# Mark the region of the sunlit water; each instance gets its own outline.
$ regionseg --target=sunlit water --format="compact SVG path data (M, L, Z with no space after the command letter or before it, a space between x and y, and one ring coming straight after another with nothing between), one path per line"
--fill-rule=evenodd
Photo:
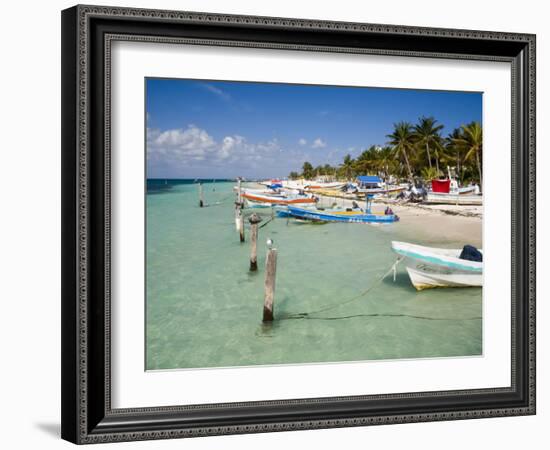
M432 234L407 226L406 219L391 225L340 224L302 224L277 217L259 231L258 272L249 272L250 242L241 244L235 228L232 183L204 184L204 199L210 206L199 209L197 184L176 185L165 192L147 195L146 369L217 367L253 365L481 355L482 351L482 301L480 288L435 289L418 292L412 287L404 267L399 267L395 283L391 274L381 281L381 277L390 269L395 259L390 247L392 239L445 247L460 247L465 243L445 240L445 230L434 229ZM264 287L265 242L268 237L272 238L278 251L278 259L275 298L275 320L272 325L261 325ZM284 319L296 313L316 311L335 304L333 309L311 315L311 319ZM253 210L263 215L265 224L271 217L271 210Z

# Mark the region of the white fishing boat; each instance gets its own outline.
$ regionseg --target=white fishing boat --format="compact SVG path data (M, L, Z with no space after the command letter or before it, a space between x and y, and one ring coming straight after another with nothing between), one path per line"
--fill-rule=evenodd
M271 190L273 189L257 189L245 188L241 188L241 194L262 195L266 195L274 197L283 197L286 195L286 191L279 189ZM238 187L234 187L234 191L238 193Z
M481 206L483 203L483 195L468 195L448 194L434 193L430 192L427 195L423 203L434 204L461 205Z
M398 261L404 263L413 286L418 290L436 287L482 287L483 269L483 262L464 259L465 249L445 249L428 247L404 242L392 241L392 249L398 256ZM476 255L476 251L482 256L482 251L469 246Z
M246 199L248 202L262 204L282 205L299 204L313 204L317 202L317 198L309 195L279 194L264 194L247 191L241 193L242 198Z
M385 182L377 176L367 175L357 176L356 183L350 183L346 186L345 190L350 193L353 193L360 196L375 195L387 195L396 194L406 189L406 186L394 185Z
M283 181L282 181L278 179L272 179L268 180L260 181L261 182L257 183L265 186L271 189L278 189L283 187Z
M474 205L483 205L483 197L479 192L479 188L477 185L473 185L464 187L458 187L456 180L449 178L444 180L431 180L432 188L431 190L427 195L425 199L425 203L438 204Z
M304 185L304 189L307 190L311 190L332 189L339 189L345 186L346 182L335 182L337 181L331 182L315 181L311 181L309 182L305 182Z
M302 179L298 180L285 180L281 182L284 188L296 190L303 190L314 191L326 189L339 189L343 188L346 184L346 182L332 181L326 181L321 179L313 180L307 180Z

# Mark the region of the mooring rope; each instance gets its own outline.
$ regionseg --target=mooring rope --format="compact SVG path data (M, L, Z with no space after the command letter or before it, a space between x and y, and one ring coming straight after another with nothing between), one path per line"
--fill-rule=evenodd
M225 204L226 200L227 200L233 196L233 194L230 195L225 197L218 201L211 204L210 203L206 203L205 206L218 206L224 204Z
M334 303L314 311L298 313L294 313L286 316L278 317L277 320L338 320L362 317L405 317L424 320L444 321L463 320L461 321L477 320L481 320L482 317L450 318L444 317L434 317L417 315L400 313L365 313L341 316L327 317L319 317L313 315L325 312L356 301L365 296L373 289L379 285L390 273L393 273L395 282L397 266L403 257L399 257L392 265L374 284L359 294L343 302Z
M298 317L288 317L280 318L280 320L296 320L300 319L309 320L335 320L348 319L360 317L405 317L417 319L439 321L462 321L481 320L482 317L451 318L443 317L435 317L412 315L408 314L392 313L374 313L370 314L358 314L345 316L327 317L312 317L308 316Z
M270 218L267 222L265 222L259 226L259 230L260 229L267 225L275 219L276 215L274 215L274 216Z
M386 276L396 270L396 266L401 260L399 257L392 265L389 270L382 275L379 279L368 288L357 295L345 301L332 304L326 306L317 310L309 312L295 313L288 316L282 317L279 319L294 319L307 318L312 315L328 311L336 308L353 302L358 300L366 295L379 284L384 280Z

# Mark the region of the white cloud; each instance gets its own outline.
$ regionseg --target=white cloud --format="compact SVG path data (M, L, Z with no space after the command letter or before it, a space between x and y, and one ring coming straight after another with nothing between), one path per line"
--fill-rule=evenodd
M207 83L199 83L199 87L200 86L212 93L221 99L225 101L230 101L231 97L228 93L217 87Z
M327 143L320 138L318 138L314 140L311 146L311 148L315 148L313 149L319 148L323 148L327 146Z
M304 146L307 145L307 140L303 138L300 138L298 142L300 146Z
M195 176L202 173L206 174L221 173L247 176L262 170L267 173L271 170L278 170L282 163L289 164L289 160L280 157L283 148L277 139L273 139L266 141L252 142L239 135L228 135L217 141L205 130L194 125L190 125L184 129L161 130L148 128L147 133L147 144L148 176L154 176L158 174L176 174L173 176ZM287 175L285 170L282 174Z
M245 143L245 138L241 136L236 135L234 136L227 136L223 138L222 142L221 147L218 153L218 157L221 159L226 159L230 157L232 153L235 153L235 149L237 149Z
M187 129L172 129L164 131L153 129L149 129L147 134L148 154L159 154L170 155L171 158L184 160L197 159L201 160L205 158L207 154L215 151L215 141L207 132L191 124Z

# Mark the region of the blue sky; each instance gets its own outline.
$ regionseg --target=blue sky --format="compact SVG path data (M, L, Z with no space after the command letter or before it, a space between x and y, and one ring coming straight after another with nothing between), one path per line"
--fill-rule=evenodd
M327 86L297 85L268 83L230 82L172 79L146 79L147 145L147 174L149 178L232 178L240 175L249 178L285 177L291 170L299 171L305 160L314 164L339 164L347 153L355 157L371 145L384 145L396 122L407 121L414 123L422 116L433 116L446 127L441 131L445 135L461 125L475 120L482 121L482 95L477 93Z

